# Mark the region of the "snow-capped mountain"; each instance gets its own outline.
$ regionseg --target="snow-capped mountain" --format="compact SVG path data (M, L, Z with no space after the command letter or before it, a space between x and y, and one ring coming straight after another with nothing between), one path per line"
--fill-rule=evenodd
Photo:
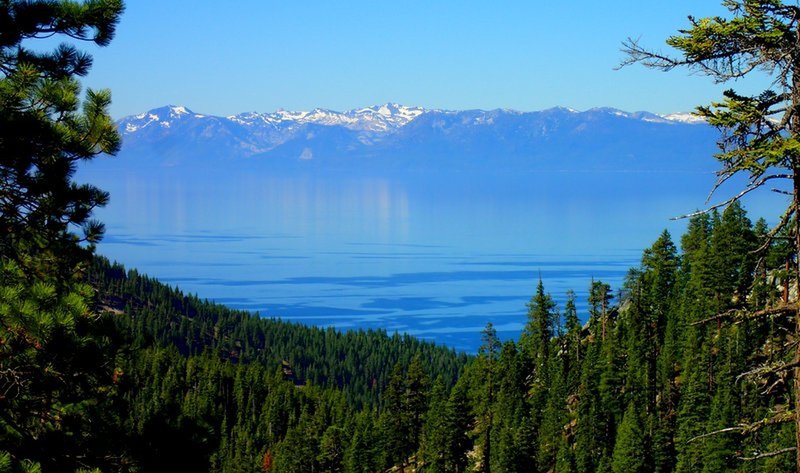
M383 132L394 130L403 126L426 111L419 107L408 107L392 103L340 112L319 108L309 111L292 111L280 110L270 113L249 112L223 117L209 116L195 113L184 106L171 105L152 110L138 115L126 117L119 121L124 134L136 133L148 127L170 128L176 120L194 119L198 120L205 119L210 122L224 120L254 129L269 127L277 129L306 124L314 124L328 126L341 126L348 129L360 131Z
M662 116L663 118L670 121L691 124L705 124L706 120L703 118L692 113L673 113Z
M706 156L712 152L716 134L703 120L686 113L659 115L647 112L628 112L611 108L598 108L582 111L560 107L534 112L523 112L505 109L452 111L427 109L390 103L340 112L318 108L310 111L277 111L269 113L250 112L224 117L197 113L186 107L170 105L119 120L118 125L123 137L122 162L133 156L138 165L176 166L184 163L217 165L226 162L281 168L303 166L307 168L430 168L437 167L476 168L502 165L520 169L573 167L579 164L590 168L619 167L650 168L654 165L672 167L689 159L700 148Z

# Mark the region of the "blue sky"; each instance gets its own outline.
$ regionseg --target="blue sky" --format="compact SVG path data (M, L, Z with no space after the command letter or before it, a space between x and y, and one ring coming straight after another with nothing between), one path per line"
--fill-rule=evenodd
M111 87L113 94L112 114L117 118L167 104L180 104L202 113L225 115L246 111L303 110L319 107L341 110L389 102L443 109L502 108L537 110L559 105L582 110L599 106L663 113L685 111L718 97L724 87L685 70L663 73L636 66L614 71L621 58L620 44L628 36L639 37L643 43L661 49L665 38L687 24L686 15L705 16L724 12L716 0L673 0L666 2L624 0L556 2L524 1L327 1L309 0L304 2L252 0L225 2L173 0L130 0L114 41L108 48L92 49L96 63L85 84L92 87Z

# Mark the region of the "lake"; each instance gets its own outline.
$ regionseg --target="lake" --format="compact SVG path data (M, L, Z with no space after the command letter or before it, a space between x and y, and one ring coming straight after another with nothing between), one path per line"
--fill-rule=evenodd
M362 176L239 174L229 171L190 174L175 168L121 172L89 167L78 176L112 192L111 204L96 214L107 226L106 238L98 247L101 254L184 290L234 308L256 311L263 316L342 329L376 328L407 333L467 352L477 352L482 328L491 320L502 339L517 338L526 321L526 305L540 279L562 309L567 289L576 291L581 318L586 318L586 294L592 279L606 281L618 290L629 267L637 265L642 251L667 227L677 242L686 222L669 219L702 206L714 177L707 172L687 172L468 174L425 173L390 176ZM772 217L775 201L764 195L747 206Z

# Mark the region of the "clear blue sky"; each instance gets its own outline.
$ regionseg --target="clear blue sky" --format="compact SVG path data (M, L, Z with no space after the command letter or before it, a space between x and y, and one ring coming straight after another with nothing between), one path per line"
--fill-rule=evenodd
M108 48L93 49L96 64L84 84L113 89L112 114L117 118L167 104L183 104L200 113L224 115L246 111L303 110L319 107L341 110L389 102L443 109L506 108L528 111L560 105L582 110L598 106L610 106L630 111L645 110L661 113L690 110L719 96L723 87L685 70L663 73L636 66L614 71L622 56L619 45L627 36L638 37L646 44L663 50L664 38L687 25L687 14L701 17L724 12L717 0L687 0L653 1L627 0L554 2L534 1L333 1L325 0L290 1L242 0L231 2L188 0L129 0L115 39Z

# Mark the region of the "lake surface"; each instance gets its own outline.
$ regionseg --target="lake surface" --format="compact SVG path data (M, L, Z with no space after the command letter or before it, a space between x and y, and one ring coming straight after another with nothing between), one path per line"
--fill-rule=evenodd
M642 251L667 227L677 242L686 223L669 221L672 217L702 206L714 176L707 173L544 173L480 175L421 174L389 177L238 175L230 172L189 174L173 168L137 172L103 171L89 167L78 176L112 192L111 204L97 213L108 229L98 252L167 283L234 308L258 311L262 316L339 328L378 328L407 333L469 352L477 352L482 328L491 320L502 339L517 338L526 321L526 306L540 277L562 309L567 289L576 291L581 318L586 318L586 293L593 277L619 288L629 267L637 265ZM749 206L771 216L775 202L765 197Z

